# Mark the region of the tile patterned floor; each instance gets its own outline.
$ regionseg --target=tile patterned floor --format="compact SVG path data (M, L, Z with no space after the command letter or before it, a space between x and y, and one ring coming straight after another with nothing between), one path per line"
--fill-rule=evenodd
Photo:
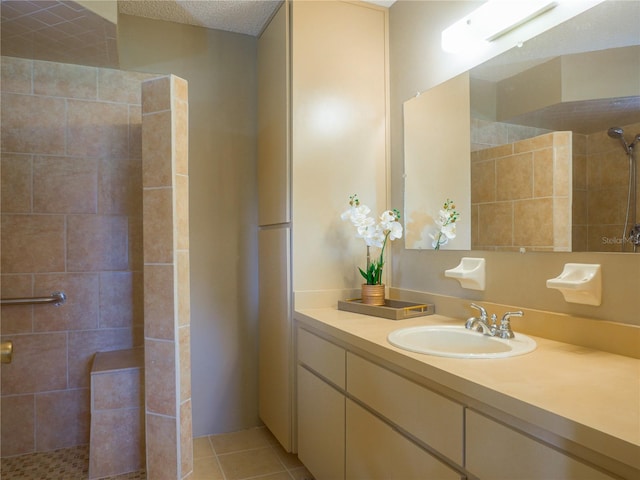
M238 432L194 438L194 471L189 480L314 480L311 475L295 455L285 452L265 426ZM49 452L37 453L1 459L0 478L4 480L86 480L88 476L89 452L88 445ZM111 477L105 480L146 480L145 471Z

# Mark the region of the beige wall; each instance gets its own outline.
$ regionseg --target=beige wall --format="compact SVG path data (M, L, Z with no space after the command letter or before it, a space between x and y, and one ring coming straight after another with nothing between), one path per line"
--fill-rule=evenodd
M633 324L640 324L637 308L637 298L640 291L640 255L624 254L566 253L526 253L471 252L487 259L487 289L483 292L462 289L456 281L444 277L443 270L457 266L462 256L469 256L469 252L401 250L400 244L393 244L393 287L402 288L462 297L469 300L482 301L554 311ZM403 197L403 154L402 103L416 93L460 73L458 69L472 66L473 61L456 61L440 53L439 36L442 29L474 8L472 2L422 2L399 0L390 9L391 130L391 204L400 205ZM546 289L545 280L558 276L567 262L600 263L603 269L603 304L597 307L566 303L558 291Z
M259 421L257 417L257 206L255 163L256 135L256 39L252 37L167 22L121 15L118 22L121 69L175 74L189 83L189 151L191 294L191 334L193 423L194 436L230 431L257 425Z
M2 339L14 341L14 362L2 366L2 457L87 444L89 440L89 373L94 352L142 345L142 198L140 128L140 83L146 75L89 67L2 57L2 297L48 296L55 291L64 291L69 299L63 306L2 306Z

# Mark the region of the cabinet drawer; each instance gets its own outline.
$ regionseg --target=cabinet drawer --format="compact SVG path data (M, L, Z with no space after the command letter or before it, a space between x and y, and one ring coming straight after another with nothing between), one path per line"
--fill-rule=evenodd
M347 399L346 406L346 479L378 480L399 479L405 480L418 479L459 480L465 477L454 470L400 434L391 427L352 401Z
M303 329L298 328L297 343L298 361L344 390L345 387L345 350Z
M464 411L463 406L356 355L347 353L347 391L352 395L389 420L458 464L463 465L463 425Z
M613 477L580 462L556 450L471 410L467 410L466 417L466 469L480 479L507 480L517 479L522 480L552 479L575 480L613 480Z

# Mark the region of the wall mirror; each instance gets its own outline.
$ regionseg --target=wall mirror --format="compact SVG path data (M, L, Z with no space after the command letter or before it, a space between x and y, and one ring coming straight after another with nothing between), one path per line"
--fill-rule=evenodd
M439 229L434 222L443 201L452 197L460 214L456 238L441 248L460 250L525 251L587 251L640 252L633 240L640 240L640 169L636 168L640 150L640 2L607 1L477 67L404 103L405 151L405 247L411 249L433 249L431 235Z

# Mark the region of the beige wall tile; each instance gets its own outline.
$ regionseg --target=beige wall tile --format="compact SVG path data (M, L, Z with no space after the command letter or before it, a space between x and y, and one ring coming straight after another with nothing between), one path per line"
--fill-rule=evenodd
M587 189L587 156L582 154L576 154L574 150L572 157L572 183L574 189Z
M172 96L174 101L188 102L188 83L185 79L178 77L172 74L170 78L172 85Z
M569 196L572 189L572 171L571 148L568 146L561 146L559 147L554 147L554 155L553 182L554 196Z
M2 247L1 268L3 273L16 273L65 271L64 217L60 215L2 215L1 243Z
M45 451L89 443L90 411L90 389L77 389L46 393L36 395L36 443L38 451Z
M133 271L142 271L144 263L143 254L143 226L142 213L138 216L128 216L129 224L128 236L129 246L129 269Z
M138 408L119 410L105 410L93 413L91 432L90 478L100 478L138 471L144 467L145 452L144 425L144 412Z
M141 107L136 105L129 105L129 157L133 159L142 159L142 114Z
M34 85L34 93L38 95L73 98L88 99L97 99L97 68L78 65L36 61L34 65L33 81Z
M531 198L533 193L533 186L532 182L533 174L533 153L523 153L507 157L496 160L497 201L511 200L527 198Z
M69 388L89 388L90 384L90 370L93 359L96 352L132 348L135 344L131 329L125 328L119 329L102 329L96 330L74 331L68 333L69 339Z
M509 156L513 154L513 144L505 144L495 147L489 148L474 152L472 155L472 161L482 161L491 160L504 157Z
M624 186L620 188L594 189L589 189L588 198L588 222L590 226L599 225L624 224L628 191Z
M33 60L27 59L2 56L0 68L0 83L2 86L2 91L5 92L28 94L32 94L32 82Z
M2 398L1 407L1 429L0 454L2 458L29 453L35 451L35 395L18 395L16 396L6 396Z
M188 104L183 101L174 101L174 132L175 170L177 174L184 175L188 175L189 155L189 142L188 129L189 125L188 118Z
M131 327L134 323L136 317L141 318L143 314L143 310L142 305L143 301L140 289L134 288L134 272L102 272L99 276L99 327L104 328Z
M189 473L193 471L193 445L192 424L191 420L192 416L192 409L191 400L187 400L182 403L180 407L180 418L181 466L181 478L185 478Z
M29 305L12 305L0 307L0 312L1 326L0 330L3 335L22 333L31 333L33 330L33 311L34 307ZM29 297L33 296L33 280L32 275L6 275L2 275L1 288L1 294L2 298L16 298Z
M101 158L98 165L99 178L98 191L98 212L103 214L122 215L141 215L142 211L142 166L140 160L131 160L127 158Z
M516 201L514 204L514 244L520 246L553 246L554 240L553 221L553 199L549 198Z
M182 251L177 253L177 300L176 298L178 313L178 326L190 325L190 267L189 262L190 257L189 252Z
M68 100L68 121L67 132L68 140L67 151L68 155L100 157L104 156L117 157L126 157L129 150L129 130L128 125L129 113L128 106L123 104L103 103L75 100Z
M551 148L534 152L533 161L533 178L534 182L533 193L533 197L539 197L552 196L554 192L554 150Z
M174 225L173 192L173 188L161 188L157 189L145 189L143 193L143 215L144 263L169 263L173 261L174 237Z
M176 248L179 250L189 250L189 177L182 175L176 175L175 180L175 215L174 222L176 230Z
M178 462L176 445L178 440L177 435L177 422L176 418L156 415L147 413L146 418L146 423L147 461L147 477L159 480L175 480L178 476Z
M588 226L584 225L579 226L573 225L572 230L572 247L573 251L588 251Z
M588 221L587 202L587 190L574 190L572 196L572 223L574 226L583 225L587 225Z
M72 215L67 218L67 271L127 270L129 264L128 255L128 217L120 216L88 215Z
M137 105L141 105L141 83L148 78L152 75L143 73L120 71L122 70L99 68L98 71L98 100L105 101Z
M500 203L488 204L479 206L478 221L479 228L478 237L478 245L513 245L513 206L511 202L502 202Z
M553 199L553 246L555 251L571 251L571 237L572 231L571 227L572 223L571 216L571 200L567 197L557 197Z
M172 141L173 135L172 114L169 110L145 116L142 128L143 187L158 187L171 186L173 179L173 154Z
M14 353L12 363L3 365L1 381L3 395L10 395L58 390L67 388L67 341L65 333L49 333L51 334L14 335L10 338L14 345ZM37 370L32 367L38 365Z
M179 339L179 346L180 389L179 396L181 403L191 398L191 364L190 366L191 350L190 346L191 342L190 326L183 326L178 329Z
M178 413L176 410L176 395L178 386L176 383L176 366L175 362L176 358L175 354L176 342L150 339L145 339L145 391L147 392L146 405L146 409L147 413L156 413L162 415L175 417Z
M496 161L484 161L484 162L471 163L471 176L472 180L471 185L471 203L484 203L496 201Z
M588 250L591 251L616 252L622 252L623 224L619 224L617 225L590 225L588 231Z
M0 188L2 213L27 213L32 211L32 169L33 163L31 155L9 154L3 154L0 165L0 175L1 183Z
M171 93L170 76L164 76L148 80L142 83L142 108L143 114L152 113L167 110L169 110L171 106Z
M8 94L2 93L2 101L1 119L2 125L1 134L2 152L23 153L65 154L65 100L60 98Z
M130 369L125 369L91 375L92 383L92 407L93 411L129 408L144 406L144 378L143 371L137 367Z
M97 181L98 167L97 160L93 158L71 158L47 156L35 156L33 163L33 208L35 213L97 213Z
M175 338L176 319L175 314L176 303L174 291L174 265L145 265L144 270L144 302L145 336L149 338L172 340Z
M63 291L68 298L63 305L56 307L45 305L34 307L34 330L38 332L93 329L98 327L99 304L98 298L99 286L98 275L94 273L86 274L63 273L61 274L44 274L35 276L34 293L39 296L48 296L57 291Z
M144 449L145 444L144 437L144 412L140 409L128 409L124 410L111 410L98 412L93 414L91 433L90 478L99 478L116 475L139 470L144 467L145 454Z
M538 136L524 140L519 141L514 144L514 154L522 153L552 147L553 143L554 133L547 134Z

